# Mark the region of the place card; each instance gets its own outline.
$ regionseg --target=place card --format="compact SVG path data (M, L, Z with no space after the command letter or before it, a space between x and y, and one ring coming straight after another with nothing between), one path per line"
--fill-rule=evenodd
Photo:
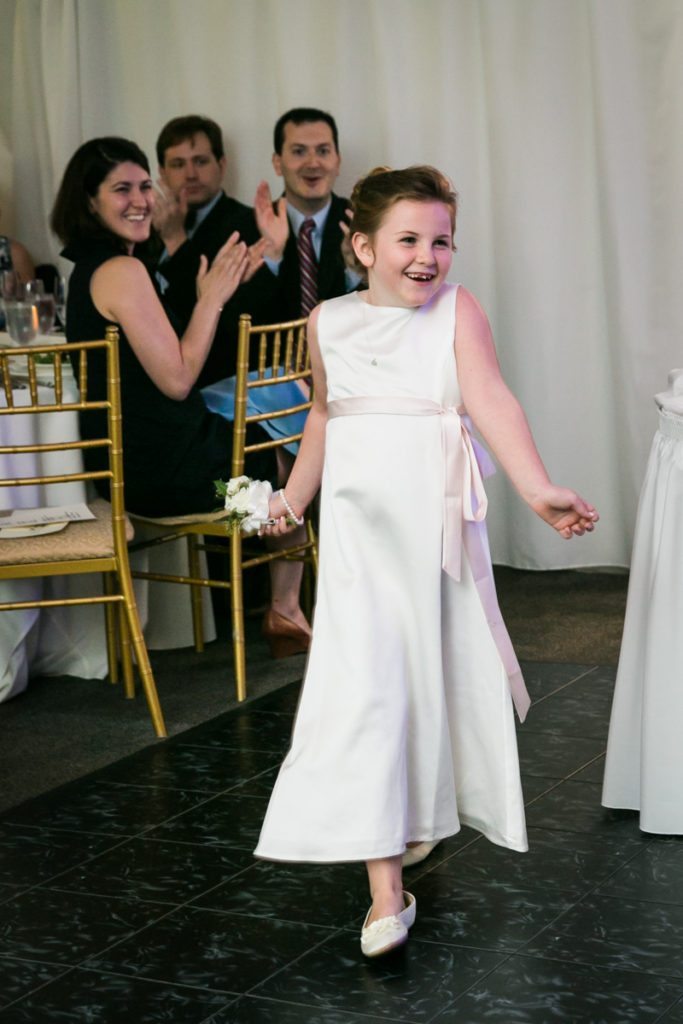
M7 516L0 515L0 529L20 526L24 527L56 523L90 520L95 519L94 515L85 503L80 503L71 505L14 510Z

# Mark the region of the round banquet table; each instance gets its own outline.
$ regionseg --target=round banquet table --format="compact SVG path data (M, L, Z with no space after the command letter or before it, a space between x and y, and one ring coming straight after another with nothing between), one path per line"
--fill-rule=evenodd
M683 834L683 746L680 735L683 722L683 368L669 373L669 389L654 397L659 408L659 426L652 444L638 509L624 627L609 732L602 800L604 807L640 810L640 828L647 833Z
M99 605L19 610L0 613L0 703L25 689L30 677L70 675L88 679L104 679L107 671L103 608ZM190 588L133 580L146 643L150 649L166 649L192 646ZM0 416L0 443L9 445L78 438L78 416L71 411L42 415ZM101 578L94 574L86 576L70 576L0 582L0 599L4 601L89 595L101 592ZM83 482L52 485L47 493L39 485L0 489L0 510L74 504L88 501ZM47 468L68 474L82 470L81 452L42 453L0 456L0 476L41 476ZM180 542L131 554L131 568L188 575L185 544ZM205 640L215 639L216 634L209 592L203 591ZM64 398L77 400L77 388L69 363L63 365ZM29 391L21 388L12 392L16 405L29 404ZM39 403L54 400L50 387L38 386ZM136 539L141 539L146 527L136 528ZM54 343L54 336L43 340Z

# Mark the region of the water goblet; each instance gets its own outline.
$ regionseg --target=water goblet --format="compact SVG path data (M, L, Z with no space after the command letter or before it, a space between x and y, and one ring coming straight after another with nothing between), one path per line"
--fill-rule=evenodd
M0 271L0 330L4 329L5 325L5 315L4 308L6 300L13 300L18 298L19 280L17 273L13 270Z
M21 287L21 293L16 297L21 298L26 302L34 302L36 298L44 296L45 292L44 281L37 279L33 279L23 283Z
M66 327L66 302L67 290L66 279L63 275L55 278L53 289L56 308L56 313L58 325L64 330Z
M0 297L4 300L13 300L18 298L18 292L20 285L18 274L13 270L5 270L0 273Z
M26 344L34 339L38 331L38 313L33 303L14 300L5 300L5 309L8 335L18 345Z
M39 332L44 336L50 333L54 327L55 321L56 308L55 299L53 295L48 294L36 297L32 304L37 308Z

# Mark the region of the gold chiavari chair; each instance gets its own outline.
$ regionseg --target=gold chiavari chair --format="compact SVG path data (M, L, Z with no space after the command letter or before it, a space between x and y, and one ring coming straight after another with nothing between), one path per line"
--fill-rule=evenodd
M117 654L121 653L125 696L134 696L133 661L134 654L156 735L166 737L165 726L145 643L142 635L129 568L127 542L133 531L124 511L118 335L116 327L108 327L105 339L69 344L69 353L77 358L78 396L64 386L63 344L0 349L0 418L23 416L48 417L62 412L104 412L102 433L93 438L0 445L0 463L3 456L32 456L43 461L41 475L0 475L0 488L41 487L48 497L52 486L78 481L108 480L111 500L97 499L87 505L95 519L70 522L61 532L21 539L3 540L0 544L0 581L53 576L100 573L104 581L102 595L0 602L0 611L68 605L103 604L105 612L106 638L111 682L119 681ZM98 448L106 451L105 469L60 472L59 453L79 453ZM88 390L89 367L93 358L106 359L107 399L91 399ZM39 372L52 367L48 402L44 401L46 389L39 390ZM19 379L29 402L17 404L14 389Z
M201 587L228 589L230 596L236 693L239 702L246 698L246 669L243 592L243 572L278 559L303 561L317 572L317 542L314 529L309 517L305 519L306 541L286 549L266 550L262 540L251 543L226 523L224 510L215 512L177 517L153 518L131 516L132 520L154 525L159 531L154 538L130 545L130 550L135 551L187 537L189 576L184 576L133 570L133 577L162 582L182 583L192 587L192 609L195 649L202 652L204 645L201 610ZM297 403L275 411L249 414L248 409L249 392L283 383L310 380L310 361L306 339L306 318L269 325L252 325L250 316L244 313L239 321L231 474L232 478L244 475L245 457L255 451L283 447L301 439L301 432L289 433L255 444L247 443L247 427L265 420L278 420L310 409L313 400L302 395ZM200 575L200 551L225 553L226 548L210 542L206 538L228 539L230 564L229 580L217 580ZM250 372L249 365L258 367Z

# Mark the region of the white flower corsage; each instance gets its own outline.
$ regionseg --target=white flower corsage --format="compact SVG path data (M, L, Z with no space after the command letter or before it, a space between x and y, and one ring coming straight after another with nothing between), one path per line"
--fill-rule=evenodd
M273 493L271 484L267 481L253 480L246 476L235 477L226 482L221 480L214 482L217 495L225 499L225 508L228 514L224 521L232 528L239 528L244 535L256 534L263 526L276 524L277 520L269 517L269 506ZM303 518L295 515L281 489L279 493L287 511L286 521L291 526L304 524Z
M269 503L273 493L270 482L253 480L245 475L227 481L215 481L216 493L225 499L225 508L228 513L226 520L230 526L239 528L246 535L257 533L261 527L269 523Z

